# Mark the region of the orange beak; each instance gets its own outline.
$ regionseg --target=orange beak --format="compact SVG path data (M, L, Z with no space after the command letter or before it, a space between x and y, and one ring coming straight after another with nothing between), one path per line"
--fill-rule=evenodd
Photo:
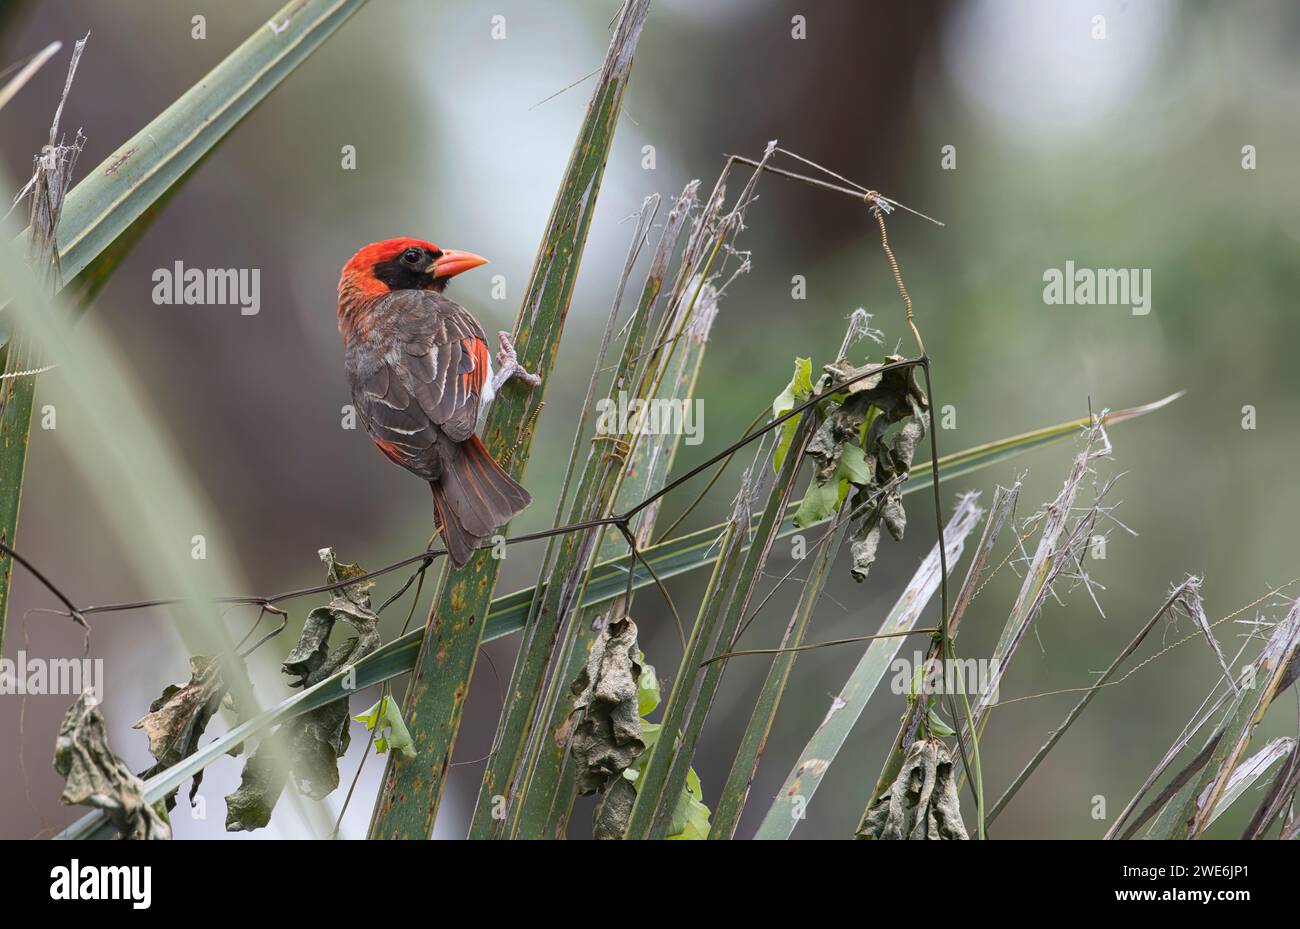
M449 249L444 249L440 258L429 268L434 277L443 278L449 278L478 266L488 263L487 259L473 253Z

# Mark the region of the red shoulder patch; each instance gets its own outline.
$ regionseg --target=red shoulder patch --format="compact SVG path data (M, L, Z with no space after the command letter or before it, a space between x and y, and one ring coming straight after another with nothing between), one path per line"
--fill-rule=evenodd
M466 352L473 360L474 364L473 369L461 375L463 387L466 393L472 392L481 396L484 383L485 383L490 364L490 359L488 346L482 339L474 338L468 338L461 341Z

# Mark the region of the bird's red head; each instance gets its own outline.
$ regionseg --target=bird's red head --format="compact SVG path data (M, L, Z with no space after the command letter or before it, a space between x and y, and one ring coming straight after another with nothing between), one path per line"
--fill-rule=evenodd
M367 245L358 251L344 266L339 285L340 299L372 298L394 290L443 290L450 278L462 272L487 263L487 259L469 252L441 248L427 241L406 237L389 239Z

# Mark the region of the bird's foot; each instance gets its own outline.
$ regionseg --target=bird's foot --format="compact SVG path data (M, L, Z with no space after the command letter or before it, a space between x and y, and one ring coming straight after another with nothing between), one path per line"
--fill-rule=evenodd
M498 337L501 348L496 357L498 368L493 378L492 385L494 393L499 390L511 377L519 379L531 387L535 388L541 384L541 379L537 374L529 373L520 365L509 333L505 331L499 331Z

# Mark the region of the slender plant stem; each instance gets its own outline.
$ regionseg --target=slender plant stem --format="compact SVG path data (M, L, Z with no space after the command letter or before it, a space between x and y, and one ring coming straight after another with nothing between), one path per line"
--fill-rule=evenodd
M813 643L790 647L754 649L731 651L711 657L701 663L701 667L719 661L742 656L771 655L799 652L881 639L902 637L921 634L934 635L940 631L937 627L932 628L919 628L895 632L856 636L817 643Z
M936 401L933 390L928 356L922 355L921 367L926 381L926 393L929 403L928 410L931 456L935 463L931 473L931 481L938 533L937 542L940 564L941 622L940 629L942 651L951 661L956 659L951 637L947 574L947 563L941 500L935 413ZM978 736L974 728L970 729L976 758L973 768L968 758L951 695L946 687L944 695L954 727L957 744L963 765L973 775L971 781L975 797L977 821L977 835L980 840L986 839L982 778L978 760ZM963 700L968 702L963 688Z

